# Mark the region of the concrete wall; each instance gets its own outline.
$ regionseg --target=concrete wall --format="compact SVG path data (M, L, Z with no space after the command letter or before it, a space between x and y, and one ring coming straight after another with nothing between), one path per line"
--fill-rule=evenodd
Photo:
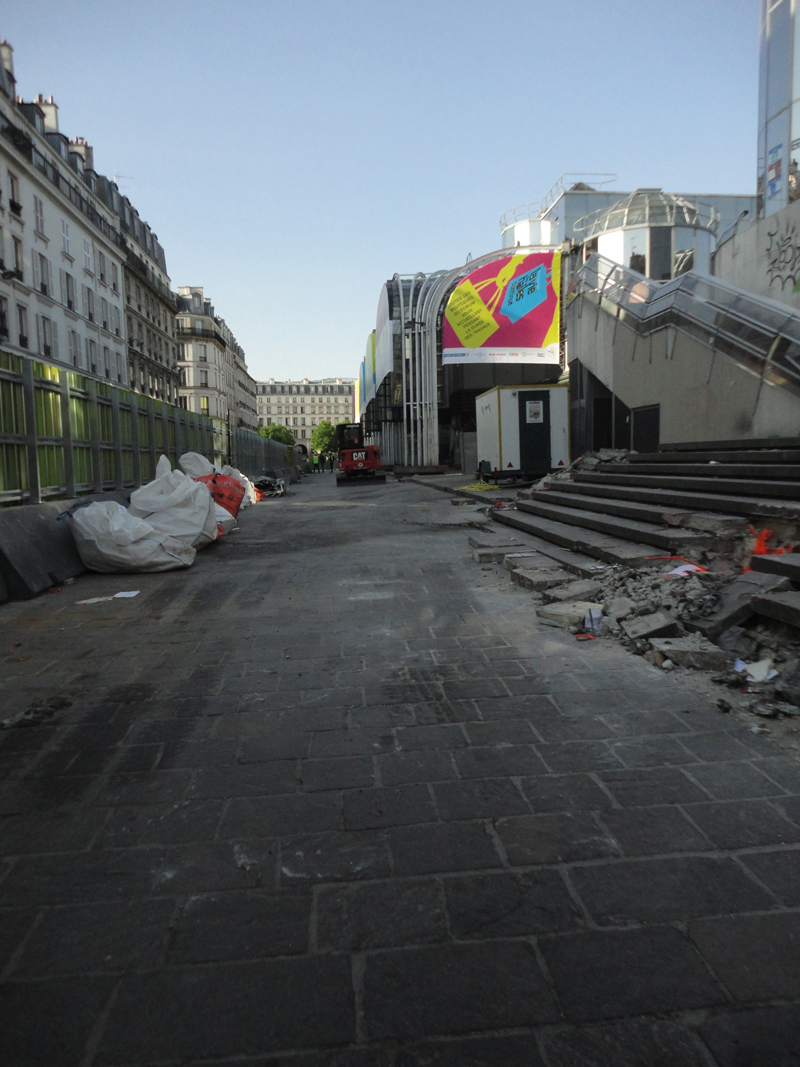
M796 201L784 209L746 228L740 230L717 248L713 264L713 274L734 285L800 310L800 201Z

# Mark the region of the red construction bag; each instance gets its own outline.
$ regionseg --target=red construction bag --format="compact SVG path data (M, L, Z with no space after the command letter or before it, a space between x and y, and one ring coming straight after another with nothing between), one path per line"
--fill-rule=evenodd
M193 478L193 481L205 483L216 502L236 517L246 490L236 478L216 473Z

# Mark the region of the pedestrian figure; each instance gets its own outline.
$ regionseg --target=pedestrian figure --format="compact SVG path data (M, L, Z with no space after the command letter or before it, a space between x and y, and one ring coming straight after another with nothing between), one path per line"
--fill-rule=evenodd
M329 457L329 468L332 473L334 469L334 455L332 452Z

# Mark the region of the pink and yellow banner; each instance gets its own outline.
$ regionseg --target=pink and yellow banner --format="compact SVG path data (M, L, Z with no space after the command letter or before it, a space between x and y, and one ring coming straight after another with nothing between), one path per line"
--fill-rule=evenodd
M537 252L506 256L477 268L459 283L448 299L442 327L443 364L480 363L559 363L561 252Z

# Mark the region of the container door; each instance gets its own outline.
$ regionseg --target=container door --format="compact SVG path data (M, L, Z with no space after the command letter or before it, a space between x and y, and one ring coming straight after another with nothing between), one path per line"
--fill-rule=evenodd
M548 390L519 391L520 468L527 474L540 476L551 471L550 434L550 398Z

